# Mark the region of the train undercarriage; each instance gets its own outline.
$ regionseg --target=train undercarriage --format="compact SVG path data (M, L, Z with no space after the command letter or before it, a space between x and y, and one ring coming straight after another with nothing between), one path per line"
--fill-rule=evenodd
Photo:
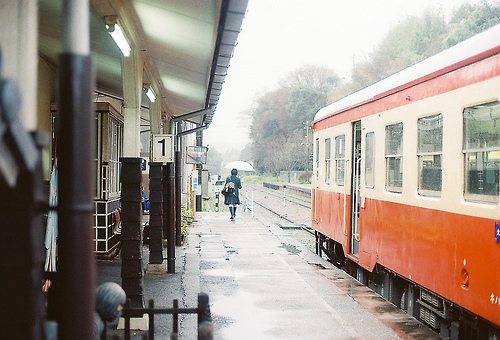
M329 261L374 291L382 297L435 331L442 339L457 340L474 340L479 339L500 340L500 327L496 326L413 282L378 264L371 273L360 266L354 261L345 256L344 250L341 244L315 231L316 243L316 253L321 256L325 254Z

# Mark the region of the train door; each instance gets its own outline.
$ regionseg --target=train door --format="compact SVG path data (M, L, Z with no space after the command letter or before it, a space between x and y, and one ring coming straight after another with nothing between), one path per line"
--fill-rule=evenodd
M350 248L351 254L358 256L359 252L360 228L360 204L361 160L361 121L355 121L352 126L352 151L351 158L352 156L351 193L351 242Z

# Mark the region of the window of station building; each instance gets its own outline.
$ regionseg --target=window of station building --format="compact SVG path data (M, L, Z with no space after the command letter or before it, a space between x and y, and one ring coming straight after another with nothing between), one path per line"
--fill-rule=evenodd
M403 173L403 123L396 123L398 124L387 125L385 131L386 135L385 146L386 170L386 189L391 192L395 192L402 193Z
M499 196L500 142L500 103L496 101L488 103L465 108L463 112L463 126L464 135L463 150L465 162L465 190L464 195L466 199L470 200L497 203Z
M336 184L340 186L344 186L345 161L345 135L342 135L335 137L335 180Z
M316 141L315 145L316 145L315 149L316 161L315 159L316 175L316 179L320 178L319 177L319 153L320 145L319 138L317 138Z
M375 184L375 173L374 169L375 165L375 136L374 132L370 132L366 134L365 141L365 186L369 188L373 188Z
M329 138L325 139L325 182L326 184L330 184L331 172L331 140L332 139Z
M95 114L94 117L94 127L96 135L96 141L94 144L94 149L92 161L92 170L94 174L96 179L101 179L100 173L101 153L100 154L101 146L101 132L102 132L100 128L101 124L101 115ZM101 181L97 180L94 187L94 199L100 198L101 185Z
M442 149L443 127L443 119L441 114L420 118L417 123L418 129L418 147L417 154L419 166L419 171L418 194L428 196L440 196L442 185Z
M120 165L119 158L121 157L123 145L122 141L123 127L121 123L112 117L111 117L110 121L110 125L109 144L111 146L109 162L109 188L108 186L110 196L117 196L120 192Z

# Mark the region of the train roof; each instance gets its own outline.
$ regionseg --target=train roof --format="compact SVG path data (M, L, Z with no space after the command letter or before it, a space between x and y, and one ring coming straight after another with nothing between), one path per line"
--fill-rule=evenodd
M355 107L367 102L372 101L380 97L380 95L415 82L415 81L431 74L449 67L480 54L496 48L500 45L500 23L476 35L418 63L392 75L374 84L345 97L319 110L315 116L314 123L331 116L342 112L349 108Z

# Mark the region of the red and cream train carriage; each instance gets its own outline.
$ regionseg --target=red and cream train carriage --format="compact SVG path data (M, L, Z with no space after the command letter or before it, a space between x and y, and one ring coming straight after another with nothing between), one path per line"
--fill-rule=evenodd
M428 324L446 338L500 338L500 216L499 193L500 143L500 24L476 36L320 110L314 120L314 171L312 181L312 226L318 233L319 248L325 251L332 261L338 263L389 300Z

